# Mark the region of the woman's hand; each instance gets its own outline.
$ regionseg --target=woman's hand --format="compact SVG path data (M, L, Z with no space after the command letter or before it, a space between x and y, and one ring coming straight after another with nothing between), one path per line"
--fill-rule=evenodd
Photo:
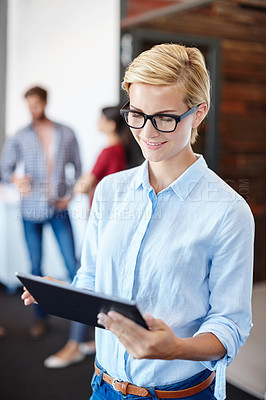
M213 333L209 332L199 334L194 337L182 338L177 337L169 326L165 324L162 320L153 318L149 313L144 318L149 328L149 330L142 327L133 321L114 311L111 311L106 314L102 313L98 314L98 323L115 334L131 356L137 359L163 359L165 360L178 359L200 361L217 360L223 357L226 353L226 349L217 337Z
M21 298L24 302L24 305L27 306L33 303L38 304L31 294L30 293L26 288L27 287L23 287L24 292L23 293L21 296Z
M21 298L24 302L24 305L27 306L33 303L38 304L37 302L31 294L26 288L27 287L23 287L24 292L23 293L21 296ZM42 278L45 279L50 280L55 282L67 284L66 282L58 280L50 276L46 276Z
M150 330L148 330L135 323L135 322L114 311L111 311L106 314L100 313L98 316L98 323L116 335L120 341L125 347L130 355L134 358L139 359L163 359L168 360L178 358L177 355L178 352L180 339L176 336L169 326L168 326L160 319L153 318L150 314L146 314L144 318Z

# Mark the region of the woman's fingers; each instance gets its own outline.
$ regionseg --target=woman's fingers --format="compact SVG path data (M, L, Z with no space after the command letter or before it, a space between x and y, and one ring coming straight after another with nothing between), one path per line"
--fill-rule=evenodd
M23 289L24 291L21 297L21 298L24 302L24 305L27 306L33 303L38 304L34 298L26 288L24 287Z
M21 294L21 299L23 300L25 305L27 306L31 304L32 303L38 304L38 303L35 299L27 289L25 286L23 289L24 291L22 295ZM63 284L62 283L67 285L67 283L63 281L58 280L50 276L46 276L42 278L48 280L59 283Z
M102 325L116 335L119 340L125 347L130 355L135 358L140 359L147 358L152 359L156 358L161 359L171 359L176 343L177 338L172 331L162 320L153 318L149 313L145 317L149 330L145 329L133 321L114 311L111 311L106 314L102 313L98 314L98 323Z

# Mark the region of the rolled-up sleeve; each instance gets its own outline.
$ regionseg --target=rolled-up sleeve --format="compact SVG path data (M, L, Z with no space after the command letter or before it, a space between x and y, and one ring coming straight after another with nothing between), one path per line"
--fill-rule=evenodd
M204 321L195 335L206 332L211 332L219 339L227 351L226 355L222 360L203 362L204 365L211 370L216 369L217 373L217 385L216 396L218 399L223 397L221 390L225 385L225 369L231 362L236 355L248 336L252 325L251 306L253 263L254 235L254 220L251 212L248 206L244 200L236 200L228 209L218 229L212 246L209 279L210 306L209 311Z

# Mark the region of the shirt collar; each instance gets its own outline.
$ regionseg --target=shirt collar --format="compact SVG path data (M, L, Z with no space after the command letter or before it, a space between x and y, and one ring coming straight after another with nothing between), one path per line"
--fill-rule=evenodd
M196 155L197 159L177 180L173 182L170 186L179 197L184 200L187 198L199 181L206 171L208 167L205 160L202 155Z
M169 186L176 194L179 197L183 200L185 200L197 184L208 168L205 160L202 155L196 155L197 159L186 171ZM151 186L149 180L148 165L148 161L146 160L139 166L134 180L135 188L137 189L141 186L145 189L150 190Z
M134 184L136 189L137 189L141 186L146 189L150 189L151 187L150 183L149 182L148 162L147 160L146 160L138 167L136 177L135 175Z

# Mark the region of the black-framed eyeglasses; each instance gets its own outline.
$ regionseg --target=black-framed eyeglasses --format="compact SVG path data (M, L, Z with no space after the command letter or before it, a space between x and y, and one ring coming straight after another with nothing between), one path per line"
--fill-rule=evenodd
M179 122L188 116L194 113L198 108L198 106L195 106L179 116L177 115L160 113L156 114L150 115L145 114L139 111L132 110L128 108L130 103L129 101L121 108L120 113L123 118L128 126L135 129L139 129L143 128L147 121L150 120L155 129L160 132L169 133L174 132Z

